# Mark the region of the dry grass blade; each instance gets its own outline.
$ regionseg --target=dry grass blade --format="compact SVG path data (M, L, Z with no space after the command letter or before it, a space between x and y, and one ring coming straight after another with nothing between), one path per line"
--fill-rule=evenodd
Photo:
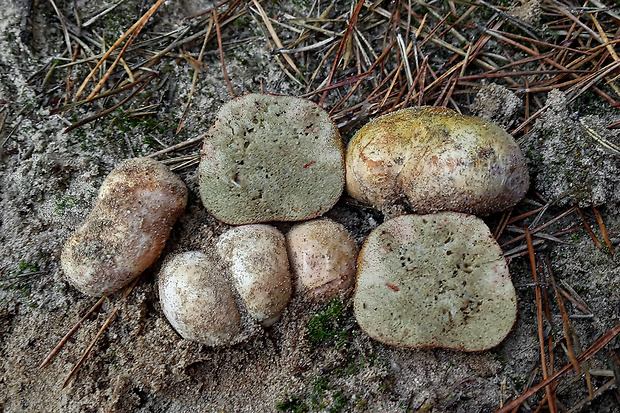
M585 398L578 403L569 410L568 409L568 413L575 413L579 411L584 407L590 403L597 397L601 395L608 390L612 388L616 385L616 379L614 378L607 382L602 386L596 390L593 394Z
M118 312L120 306L128 296L131 292L137 283L140 277L136 277L136 278L126 289L121 298L98 332L97 334L74 367L68 376L63 384L62 388L66 387L67 385L75 375L83 363L94 347L96 343L101 336L110 324Z
M351 16L349 23L341 40L339 46L335 59L327 79L325 83L328 87L331 84L337 68L344 53L348 41L355 25L358 17L365 2L365 0L359 0L357 5ZM319 104L322 107L326 99L328 91L325 91L321 97Z
M117 104L112 107L97 114L82 120L73 124L64 131L65 134L76 128L84 125L92 121L107 115L123 105L132 99L136 95L146 87L156 76L154 75L149 75L144 81L140 87L133 92L126 98Z
M199 64L203 63L202 62L206 45L212 30L214 18L213 20L213 16L209 21L209 25L203 41L203 42L196 65L194 69L194 74L193 74L191 87L184 110L175 133L178 135L183 126L191 103L192 98L194 94L197 82L198 76L201 71Z
M516 399L506 404L495 412L497 413L506 413L521 405L530 397L548 385L564 375L573 369L573 364L569 363L549 377L535 385L530 389L525 392ZM577 361L581 363L588 360L600 351L620 333L620 323L619 323L602 336L583 353L578 357Z
M143 17L147 15L151 16L163 2L165 0L158 0L144 16L135 23L122 35L119 38L107 51L100 59L95 66L87 76L81 85L76 93L75 98L76 102L78 100L87 85L93 77L99 68L119 45L140 26L147 22L143 22ZM121 56L119 53L119 57Z
M151 158L171 152L191 145L202 141L203 140L203 136L198 136L200 137L193 138L184 142L179 143L149 155L147 157Z
M284 50L284 47L273 27L269 19L269 18L260 4L257 0L252 0L252 2L261 16L265 25L273 40L277 47ZM301 73L290 56L287 54L282 55L286 61L297 74L301 77Z

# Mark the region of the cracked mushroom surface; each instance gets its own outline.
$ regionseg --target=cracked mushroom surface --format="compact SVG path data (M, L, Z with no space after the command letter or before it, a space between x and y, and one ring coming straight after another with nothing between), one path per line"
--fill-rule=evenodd
M218 219L229 224L237 225L271 221L294 221L310 219L321 215L330 209L341 196L344 186L344 164L342 142L337 129L326 111L314 103L297 97L250 94L229 101L223 105L204 139L199 170L200 195L205 208Z
M518 145L508 133L495 124L475 118L461 115L449 109L434 107L414 107L400 110L374 119L359 130L348 145L346 156L346 188L351 197L380 209L395 204L408 204L415 213L426 213L450 210L481 215L486 215L511 207L523 198L529 186L529 176L525 159Z
M354 305L355 316L360 326L370 337L390 345L414 348L440 347L468 351L481 351L498 345L510 332L516 319L517 311L516 294L501 250L484 222L475 216L450 211L427 215L404 215L388 220L373 230L362 248L358 261L358 271Z

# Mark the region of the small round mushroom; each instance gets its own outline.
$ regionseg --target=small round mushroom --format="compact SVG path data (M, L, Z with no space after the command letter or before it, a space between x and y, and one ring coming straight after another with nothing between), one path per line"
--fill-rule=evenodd
M61 256L61 266L69 282L82 292L91 295L98 296L111 294L132 281L155 261L161 253L175 221L183 212L187 202L187 189L184 183L163 164L147 158L127 159L117 166L106 178L101 187L94 207L86 220L65 243Z
M387 344L414 348L441 347L466 351L481 351L495 346L501 342L512 329L517 315L516 294L501 250L484 222L475 216L451 212L427 215L404 215L388 220L373 230L362 247L358 261L358 273L354 304L355 316L361 328L371 337Z
M344 226L329 219L324 218L297 224L286 235L289 260L293 274L295 278L297 291L303 295L307 295L316 300L322 302L327 301L350 289L354 280L358 249L353 239Z
M172 256L166 260L159 274L159 293L163 311L172 326L184 339L193 340L211 346L218 346L232 344L239 340L242 328L240 315L229 284L223 274L221 264L216 256L210 256L198 251L191 251Z
M279 318L291 298L291 279L284 235L273 227L263 224L255 224L237 227L228 231L221 236L217 244L217 249L221 257L227 265L233 280L236 289L244 303L249 315L265 327L273 325Z
M514 205L523 198L530 184L526 162L520 148L511 136L496 124L461 115L449 109L433 107L416 107L404 109L376 118L358 131L347 147L346 160L346 187L349 194L359 201L381 208L396 204L408 204L415 212L425 213L449 210L484 215L503 210Z
M321 215L330 209L341 196L344 185L344 164L342 143L337 129L326 111L311 101L295 97L249 94L231 101L222 106L213 124L205 136L199 168L200 195L205 208L219 220L234 225L273 221L294 221L310 219Z

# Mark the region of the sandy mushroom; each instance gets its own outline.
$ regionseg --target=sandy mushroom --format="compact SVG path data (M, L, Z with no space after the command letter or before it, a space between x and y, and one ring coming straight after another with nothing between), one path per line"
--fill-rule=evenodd
M160 255L174 223L182 213L187 203L187 189L184 183L164 165L147 158L128 159L117 166L106 178L101 187L94 207L87 219L66 242L61 255L61 266L69 282L84 293L97 296L110 294L129 283L153 263Z
M270 326L277 321L291 298L291 279L284 235L272 226L261 224L241 226L230 230L221 236L217 244L217 249L220 255L227 265L233 280L236 289L244 303L247 311L250 316L266 327Z
M520 149L512 137L497 125L482 120L461 115L448 109L432 107L418 107L404 109L375 119L360 129L348 145L346 157L346 187L349 194L360 201L380 208L395 203L407 203L415 212L422 213L449 210L484 215L503 210L515 204L522 199L529 185L529 177L526 162Z
M328 219L318 219L299 224L293 227L286 235L289 260L296 283L297 292L311 297L319 301L326 301L349 289L352 285L354 280L358 248L346 228L340 224Z
M217 256L209 256L199 251L191 251L173 256L167 259L160 272L158 282L160 299L164 313L175 330L185 339L197 341L204 344L214 346L232 344L237 341L242 330L240 314L232 293L231 288L222 271L222 266Z
M331 208L341 196L344 185L344 167L342 143L338 131L325 110L310 101L295 97L272 96L257 94L249 94L224 104L210 129L205 135L199 169L200 193L203 203L207 210L219 220L233 225L271 221L293 221L309 219L321 215Z
M386 221L371 232L363 247L358 260L358 273L354 304L355 316L361 328L373 338L388 344L413 348L442 347L467 351L479 351L493 347L500 343L511 330L516 318L517 309L516 296L502 252L484 222L475 216L450 212L428 215L405 215Z

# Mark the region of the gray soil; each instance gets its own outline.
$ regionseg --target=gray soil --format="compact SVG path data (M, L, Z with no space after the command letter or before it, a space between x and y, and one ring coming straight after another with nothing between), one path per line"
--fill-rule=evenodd
M194 69L179 49L163 61L154 102L143 99L142 104L158 103L155 128L148 122L133 123L117 111L70 133L62 133L70 124L112 106L101 102L63 114L50 114L56 96L64 99L66 68L46 76L55 57L68 55L61 27L49 1L37 1L28 20L24 0L4 0L0 9L0 125L0 285L0 412L268 412L272 411L375 412L489 412L522 392L530 378L534 384L542 379L535 371L540 362L534 286L527 256L513 258L509 265L520 308L515 326L505 341L493 350L471 353L440 349L414 350L393 347L371 340L355 323L350 296L322 306L294 297L279 322L238 345L215 349L184 340L169 325L162 312L155 283L164 257L172 252L212 249L218 236L230 227L210 217L200 202L195 165L177 171L190 190L189 206L174 228L161 258L143 275L72 381L63 389L65 379L122 295L122 291L111 296L80 328L48 366L38 368L44 357L98 299L79 293L65 281L59 262L63 244L88 214L103 178L123 159L148 154L204 133L221 105L230 99L214 40L204 59L205 64L180 135L174 133L187 101ZM601 145L587 130L594 131L607 142L620 145L619 133L603 127L619 119L618 113L592 106L577 107L559 92L551 92L542 117L520 143L529 160L533 191L513 210L513 217L554 200L540 224L579 203L599 239L603 240L589 205L598 205L614 250L620 243L620 176L618 154ZM620 317L620 258L604 247L597 247L583 228L561 237L562 242L536 243L542 263L547 255L557 284L583 298L591 313L565 300L565 305L583 350L616 324ZM255 22L250 19L223 32L227 67L235 93L260 92L299 96L305 92L280 69ZM504 87L489 84L479 92L469 112L508 128L517 124L523 105L522 99ZM349 228L358 244L384 219L381 213L354 203L345 195L326 215ZM140 1L126 0L114 13L98 22L108 46L139 17ZM155 15L156 33L180 27L182 18L205 9L204 1L165 2ZM564 350L562 323L553 290L547 289L551 318L544 322L544 330L555 338L554 365L558 368L570 362ZM617 366L607 349L617 353L620 345L614 340L589 363L595 389L612 379ZM558 399L569 407L588 395L584 380L572 372L558 389ZM267 14L309 15L310 6L302 1L289 4L263 3ZM620 412L613 385L585 408L599 412ZM74 6L85 20L113 2L77 0ZM583 223L574 211L545 231L548 235ZM55 1L70 22L75 22L72 2ZM519 235L519 228L509 226L499 244ZM196 58L203 37L187 48ZM499 222L500 214L485 219L493 231ZM527 403L533 412L543 396L539 394ZM81 82L88 66L75 67ZM335 94L326 103L331 106L343 96ZM326 78L331 61L316 79ZM276 224L284 233L292 224ZM343 14L351 5L336 4ZM505 252L522 244L506 245ZM185 153L198 153L195 145Z

